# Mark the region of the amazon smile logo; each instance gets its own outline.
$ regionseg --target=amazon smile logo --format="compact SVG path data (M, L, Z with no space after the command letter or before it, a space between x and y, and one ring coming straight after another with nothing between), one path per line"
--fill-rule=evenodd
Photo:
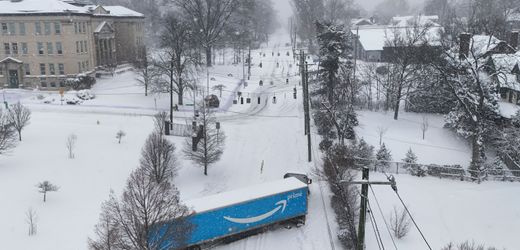
M225 216L224 215L224 219L225 219L232 222L240 224L246 224L259 222L266 219L270 217L280 210L281 208L281 213L283 213L285 209L287 204L287 200L282 200L275 203L276 207L272 210L268 212L254 217L242 218L236 218Z

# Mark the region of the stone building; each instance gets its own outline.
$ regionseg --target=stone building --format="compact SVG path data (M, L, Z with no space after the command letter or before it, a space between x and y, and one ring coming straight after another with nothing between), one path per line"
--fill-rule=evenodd
M0 88L33 88L52 89L64 87L67 79L72 79L84 75L89 75L93 76L98 69L138 60L140 50L144 48L144 15L120 6L98 6L81 4L73 4L59 0L9 0L0 2Z

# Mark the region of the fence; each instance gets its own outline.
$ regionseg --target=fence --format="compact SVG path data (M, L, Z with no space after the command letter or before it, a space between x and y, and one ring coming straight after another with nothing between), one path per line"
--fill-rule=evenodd
M507 181L511 182L516 181L520 181L520 169L516 170L506 169L495 169L473 170L465 169L459 165L443 165L431 164L427 165L419 164L413 164L401 162L379 161L375 160L357 159L361 165L368 165L371 171L378 172L382 172L396 174L408 174L420 177L429 176L465 181L480 182L488 180L493 181Z
M191 137L192 133L192 125L180 124L173 123L172 126L172 130L171 128L170 134L174 136L187 137Z

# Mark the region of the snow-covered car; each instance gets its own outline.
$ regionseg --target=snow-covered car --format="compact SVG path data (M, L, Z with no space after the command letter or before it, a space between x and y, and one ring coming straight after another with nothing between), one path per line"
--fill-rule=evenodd
M64 100L66 104L72 105L76 105L81 103L82 101L81 99L74 97L66 97Z
M95 96L92 92L91 90L85 89L86 90L81 90L76 93L76 95L79 99L84 100L90 100L95 98Z

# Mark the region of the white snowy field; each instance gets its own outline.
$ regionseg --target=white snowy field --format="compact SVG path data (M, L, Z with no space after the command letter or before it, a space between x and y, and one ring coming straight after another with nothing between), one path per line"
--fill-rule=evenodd
M520 241L518 234L520 230L520 202L518 198L520 187L519 183L485 182L480 184L451 180L439 179L432 177L420 178L407 175L395 175L399 192L433 249L440 249L450 242L459 243L469 240L477 243L504 249L512 250L519 249ZM373 186L376 196L383 209L383 214L388 222L394 206L401 210L402 206L397 197L389 186ZM398 249L407 250L428 249L417 230L411 224L409 235L395 242ZM369 200L375 216L384 245L386 249L395 249L393 245L377 206L373 194L369 191ZM376 239L371 225L367 222L367 249L378 249ZM371 173L370 180L386 180L385 176L378 173Z
M468 165L471 158L471 151L467 141L457 135L452 131L443 127L444 123L444 119L442 115L428 114L408 113L401 110L398 121L393 119L393 112L382 112L361 111L357 112L360 125L356 129L357 135L375 147L376 152L379 147L379 128L387 129L383 136L382 141L391 152L394 161L402 161L407 151L411 148L414 153L418 156L418 162L424 164L446 164L448 165L459 164L465 167ZM424 116L428 119L429 126L423 141L421 127Z
M87 236L92 230L98 219L101 202L107 198L111 188L119 194L128 175L137 165L141 147L147 135L153 128L152 120L148 117L90 114L77 114L57 112L33 112L31 123L22 134L23 140L10 154L0 156L0 205L0 234L2 249L86 249ZM34 186L45 179L60 187L58 192L48 193L47 202L43 202L42 197ZM29 237L25 214L28 208L33 208L37 214L37 228L38 232L35 236ZM68 153L65 146L66 138L72 133L77 135L77 145L74 153L76 159L68 159ZM127 134L119 145L115 138L115 133L122 128Z

